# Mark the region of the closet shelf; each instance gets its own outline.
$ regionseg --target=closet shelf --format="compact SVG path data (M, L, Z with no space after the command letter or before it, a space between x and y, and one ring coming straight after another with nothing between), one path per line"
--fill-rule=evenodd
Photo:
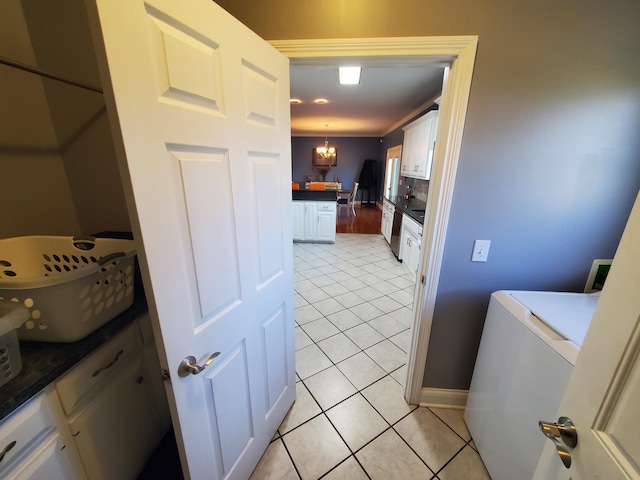
M47 78L51 79L71 85L98 93L103 93L102 89L85 83L79 82L46 72L37 68L12 60L0 56L0 64L2 64L15 68Z

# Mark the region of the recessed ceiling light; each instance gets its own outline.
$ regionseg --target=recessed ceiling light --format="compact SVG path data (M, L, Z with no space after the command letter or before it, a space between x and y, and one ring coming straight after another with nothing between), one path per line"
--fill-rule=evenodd
M314 103L319 104L326 104L330 102L327 99L323 98L318 98L314 100Z
M360 83L361 71L361 67L339 67L339 83L342 85L354 85Z
M303 101L297 98L290 98L290 104L301 104L302 102Z

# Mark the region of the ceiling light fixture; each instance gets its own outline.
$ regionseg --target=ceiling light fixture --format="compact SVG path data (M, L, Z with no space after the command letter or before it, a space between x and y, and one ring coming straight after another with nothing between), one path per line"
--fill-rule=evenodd
M344 85L354 85L360 83L361 71L361 67L339 67L339 84Z
M336 151L334 147L329 147L328 144L328 124L325 124L326 133L325 134L325 140L324 147L317 147L316 150L319 155L326 159L330 159L331 158L335 155Z
M297 98L290 98L290 104L301 104L302 102L303 101Z
M319 104L326 104L330 102L326 99L322 98L318 98L314 100L314 103Z

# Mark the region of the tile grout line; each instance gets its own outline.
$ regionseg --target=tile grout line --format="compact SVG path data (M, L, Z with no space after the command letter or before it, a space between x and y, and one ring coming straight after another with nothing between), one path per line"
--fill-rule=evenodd
M327 475L345 462L352 456L368 477L371 478L366 470L356 457L356 453L360 451L370 444L386 432L391 430L402 439L402 440L409 448L432 473L431 480L437 480L437 476L446 466L450 464L457 455L473 441L471 439L467 441L459 434L446 422L430 409L429 410L439 421L443 423L459 437L465 442L461 449L454 455L435 473L416 451L409 445L407 441L394 427L400 422L413 413L420 406L417 406L397 420L391 423L382 415L362 392L366 389L388 377L395 382L398 383L396 379L392 377L392 374L406 365L406 362L402 365L388 372L365 351L366 350L387 340L398 349L408 355L402 348L389 339L411 328L409 327L403 328L401 331L389 336L385 335L369 324L369 322L385 315L388 315L404 308L412 308L412 305L406 305L390 297L386 294L380 292L381 298L386 297L402 306L389 312L382 312L382 314L365 321L356 314L352 312L362 323L348 328L344 330L339 327L330 320L327 315L322 314L322 312L318 311L322 316L315 320L301 324L296 323L310 340L312 342L307 346L315 345L321 351L323 355L327 357L332 365L304 378L299 377L304 387L321 410L321 412L315 415L301 424L295 427L283 435L278 430L279 437L285 445L284 436L321 415L323 415L329 422L334 430L346 446L351 454L322 475L322 477ZM344 439L342 435L326 413L334 408L359 394L385 422L389 426L354 452ZM320 404L307 385L305 381L334 366L339 371L356 390L356 391L337 403L325 409ZM385 372L384 376L361 388L359 388L339 369L338 364L363 352L371 361ZM336 336L342 333L347 338L357 347L359 351L342 359L337 363L332 360L322 348L319 343ZM350 338L345 332L359 325L367 324L371 328L385 338L368 346L364 349ZM306 332L303 325L322 319L328 321L330 325L338 329L338 332L316 341ZM325 293L323 288L331 285L341 285L341 281L334 281L330 284L324 285L324 287L316 285L312 279L304 279L310 282ZM334 300L343 307L343 310L329 314L330 315L341 312L345 310L351 311L352 310L337 300ZM307 300L301 292L294 290L296 294L303 298L307 304L313 306L313 304ZM370 300L365 300L360 305L368 304L374 307ZM399 288L392 294L401 291L405 291L407 287ZM339 272L333 272L326 274L323 273L323 278ZM348 289L345 293L352 293L358 295L355 291ZM376 276L382 283L391 279L382 279ZM375 273L367 272L368 275L375 275ZM393 278L403 277L405 275L399 275ZM326 294L332 299L334 298L331 294ZM289 454L290 458L295 467L295 463ZM299 259L308 264L307 260ZM351 277L358 279L365 275L358 277ZM366 287L373 288L370 284ZM381 259L380 261L385 261L388 259ZM316 303L323 300L319 300L313 303ZM312 266L312 268L322 268ZM342 270L338 271L348 273ZM316 276L315 278L320 278L320 276ZM299 474L296 466L296 472ZM364 256L356 258L362 258Z

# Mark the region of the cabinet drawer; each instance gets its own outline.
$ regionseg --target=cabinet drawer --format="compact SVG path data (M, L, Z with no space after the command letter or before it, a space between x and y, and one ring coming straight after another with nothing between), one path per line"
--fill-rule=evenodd
M423 226L407 215L403 213L403 221L402 226L411 232L420 239L422 235L423 231Z
M0 451L5 451L4 457L0 462L0 477L5 478L5 473L11 467L14 460L20 457L37 442L56 428L55 416L48 403L46 393L42 392L4 420L0 425Z
M101 384L126 367L127 360L141 348L141 343L139 337L139 329L137 323L133 323L122 332L112 339L105 345L85 359L59 380L55 382L55 387L66 415L70 415L83 400L89 399Z
M336 203L332 202L317 202L317 204L316 208L317 212L335 212L337 211L337 207Z

